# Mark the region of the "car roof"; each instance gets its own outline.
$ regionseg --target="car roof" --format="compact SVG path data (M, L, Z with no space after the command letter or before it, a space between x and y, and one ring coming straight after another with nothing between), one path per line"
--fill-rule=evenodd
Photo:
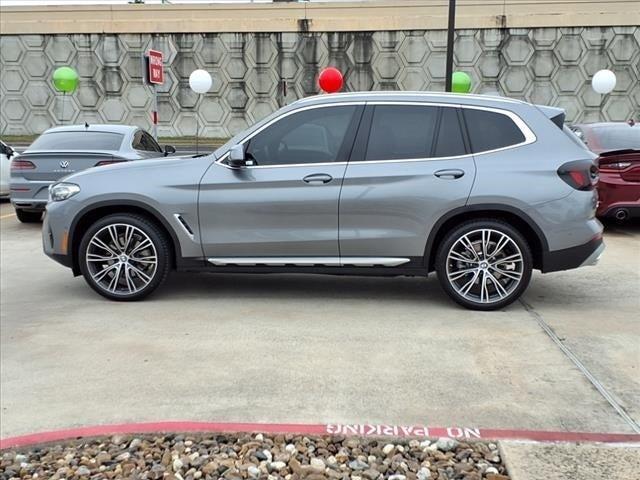
M43 134L63 132L81 132L81 131L110 133L129 134L140 129L140 127L129 125L107 124L95 124L87 126L83 123L78 125L71 125L55 127L46 130Z
M640 128L640 121L631 126L628 122L594 122L596 123L576 124L572 126L579 128L587 129L594 128L617 128L621 127L634 128Z
M352 92L329 94L324 94L307 97L292 103L291 105L296 105L338 103L353 101L423 101L447 103L471 105L476 105L493 106L497 107L511 105L531 105L520 100L492 95L476 94L465 94L441 92L421 91L367 91L365 92Z

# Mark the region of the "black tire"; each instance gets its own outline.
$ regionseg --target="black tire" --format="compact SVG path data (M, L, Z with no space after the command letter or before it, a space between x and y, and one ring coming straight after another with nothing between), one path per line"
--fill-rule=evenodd
M516 301L526 289L531 279L533 263L530 247L520 232L505 221L489 219L478 219L462 223L446 234L438 247L435 266L440 285L443 289L454 301L468 309L487 311L500 309ZM487 242L487 254L482 252L481 242L471 242L471 247L477 251L477 259L473 259L471 249L467 249L469 257L468 263L459 261L456 252L464 248L463 238L466 234L468 239L474 239L481 235L482 230L490 231L489 238L503 239L500 235L504 235L514 243L507 242L496 258L492 257L491 246L495 252L497 245ZM521 258L509 262L501 260L510 258L519 253ZM468 272L452 280L449 275L455 276L464 271ZM476 289L482 290L479 297L474 293ZM472 290L465 295L463 294L468 286ZM503 287L502 292L492 278ZM495 268L492 264L495 260L499 263ZM450 258L449 254L456 255L456 258ZM486 254L490 261L484 261ZM483 295L488 299L482 302ZM457 248L452 252L453 245ZM510 255L506 252L516 252ZM488 297L493 295L493 301ZM499 255L508 255L500 258ZM484 291L483 285L487 287Z
M83 236L77 252L80 269L87 283L99 294L112 300L121 301L135 301L140 300L148 296L164 283L171 269L172 261L172 248L163 231L153 222L142 216L131 214L112 214L97 221L89 227ZM134 235L140 235L132 240L140 242L130 247L134 250L146 240L143 235L135 232L142 232L148 239L153 246L140 252L152 251L156 258L156 263L152 273L146 269L149 265L144 265L135 260L133 254L123 262L119 260L111 262L88 261L87 252L91 246L92 252L96 251L96 243L91 243L96 234L101 235L108 226L120 228L133 227ZM108 290L100 281L114 278L116 272L112 270L97 280L93 277L100 277L102 272L108 269L119 262L123 270L122 277L114 281L116 290L112 291ZM116 251L115 243L107 241L107 245L117 254L125 253L126 248L118 244L117 248L123 247L123 251ZM142 278L142 273L146 273L150 279L146 285L142 286L146 281ZM139 286L139 290L131 292L130 279L134 287ZM123 280L128 291L117 290L120 286L124 290ZM116 265L115 269L120 277L121 271ZM113 256L106 249L102 249L109 256ZM123 238L117 235L119 241L125 242ZM90 252L92 258L98 255ZM124 270L128 270L126 279ZM138 281L136 286L136 277Z
M42 212L36 211L28 211L21 209L15 209L16 215L19 221L23 223L37 223L41 221L42 217Z

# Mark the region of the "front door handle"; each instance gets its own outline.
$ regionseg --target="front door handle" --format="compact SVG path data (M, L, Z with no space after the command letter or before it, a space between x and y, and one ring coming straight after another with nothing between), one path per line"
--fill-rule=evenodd
M462 170L458 169L445 169L443 170L439 170L434 173L435 176L439 178L446 179L457 179L462 177L466 173Z
M303 181L309 184L314 185L319 185L326 184L332 181L333 177L327 174L318 173L316 174L311 174L303 178Z

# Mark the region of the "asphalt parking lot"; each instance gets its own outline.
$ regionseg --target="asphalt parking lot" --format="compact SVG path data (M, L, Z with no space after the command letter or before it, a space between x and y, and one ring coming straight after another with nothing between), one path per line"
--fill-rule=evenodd
M1 248L1 437L75 426L135 421L184 420L247 422L423 424L591 432L633 432L630 421L640 422L640 224L610 227L605 234L607 249L598 267L535 277L523 301L496 313L464 311L447 299L434 278L343 278L299 275L267 276L173 275L167 285L143 303L112 303L96 295L83 281L42 254L39 225L20 225L6 202L0 208ZM542 326L548 326L602 387L599 391ZM605 399L606 395L631 417L627 420Z

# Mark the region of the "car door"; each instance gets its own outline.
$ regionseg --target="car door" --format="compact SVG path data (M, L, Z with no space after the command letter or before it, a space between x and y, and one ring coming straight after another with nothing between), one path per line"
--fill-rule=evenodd
M435 222L448 211L465 205L474 180L475 164L464 137L459 110L456 105L409 103L375 102L367 106L349 164L345 173L340 203L340 250L343 257L366 256L389 258L398 257L414 263L421 264L428 235ZM395 265L398 261L389 261L388 265Z
M199 203L199 215L204 255L216 264L237 263L292 263L286 260L298 256L297 264L310 262L299 257L323 257L325 264L339 262L338 235L338 206L341 184L359 120L364 107L356 104L318 105L283 114L242 141L248 159L252 160L253 166L233 168L226 164L226 154L208 170L201 181ZM272 258L267 262L258 257L282 257L282 261Z

